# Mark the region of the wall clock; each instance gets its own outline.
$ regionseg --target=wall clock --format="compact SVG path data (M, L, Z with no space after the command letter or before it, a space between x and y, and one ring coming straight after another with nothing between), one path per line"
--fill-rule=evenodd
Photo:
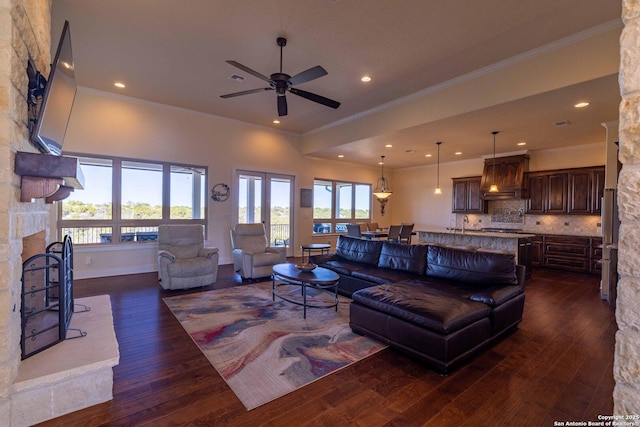
M211 197L214 201L221 202L225 201L229 198L230 190L229 186L223 183L218 183L212 188L211 193Z

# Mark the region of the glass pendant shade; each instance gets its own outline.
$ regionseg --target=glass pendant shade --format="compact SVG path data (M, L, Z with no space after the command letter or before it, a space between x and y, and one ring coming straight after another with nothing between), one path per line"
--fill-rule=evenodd
M387 203L392 194L390 187L389 181L384 177L384 160L385 156L381 156L381 177L377 180L375 188L373 194L380 203L381 207L381 215L385 216L384 215L386 203Z
M373 193L375 197L379 200L387 199L392 195L392 191L390 189L390 185L388 180L384 176L384 160L385 156L381 156L381 177L377 180L375 189Z

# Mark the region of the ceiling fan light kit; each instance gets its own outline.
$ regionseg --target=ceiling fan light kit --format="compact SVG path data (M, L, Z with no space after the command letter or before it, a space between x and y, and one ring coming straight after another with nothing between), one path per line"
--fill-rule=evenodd
M254 89L222 95L221 98L230 98L265 91L275 90L277 97L277 108L279 117L288 115L288 109L286 97L286 91L314 102L336 109L340 106L340 103L331 99L309 92L292 87L307 82L317 79L329 73L319 65L292 76L282 72L282 60L283 58L282 49L287 43L286 37L278 37L276 41L280 49L280 71L267 77L235 61L227 60L227 63L269 83L269 87Z

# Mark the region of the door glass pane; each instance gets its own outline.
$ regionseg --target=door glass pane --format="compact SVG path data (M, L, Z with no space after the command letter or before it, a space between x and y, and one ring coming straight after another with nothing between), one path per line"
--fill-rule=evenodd
M332 219L332 214L331 210L332 202L332 184L330 181L314 180L314 190L313 194L314 200L313 219Z
M205 173L204 169L178 166L171 166L170 179L170 219L203 219L205 206Z
M291 210L290 205L291 183L289 179L281 178L270 178L270 214L269 218L270 230L270 240L276 246L289 246L290 240L290 226Z
M245 175L239 175L239 181L238 214L238 223L257 223L262 222L262 178L257 176Z
M352 184L336 183L337 192L336 209L336 218L352 218Z
M355 218L362 219L370 219L371 217L370 211L371 207L371 185L366 185L356 184L355 187L355 206L356 210L355 214Z
M108 220L112 219L112 161L104 159L79 158L79 163L82 169L85 179L85 187L84 191L73 191L67 199L62 202L62 220L72 220L76 219L83 220ZM100 240L92 238L90 243L96 243ZM73 240L74 244L78 240Z
M162 165L128 161L122 161L121 219L162 219Z

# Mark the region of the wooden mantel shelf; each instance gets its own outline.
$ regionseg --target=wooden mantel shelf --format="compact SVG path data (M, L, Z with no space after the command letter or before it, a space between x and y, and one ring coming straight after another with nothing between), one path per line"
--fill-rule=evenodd
M45 198L47 204L66 198L75 189L84 189L84 177L77 158L24 152L17 152L15 159L15 173L21 176L21 202L30 202L34 199Z

